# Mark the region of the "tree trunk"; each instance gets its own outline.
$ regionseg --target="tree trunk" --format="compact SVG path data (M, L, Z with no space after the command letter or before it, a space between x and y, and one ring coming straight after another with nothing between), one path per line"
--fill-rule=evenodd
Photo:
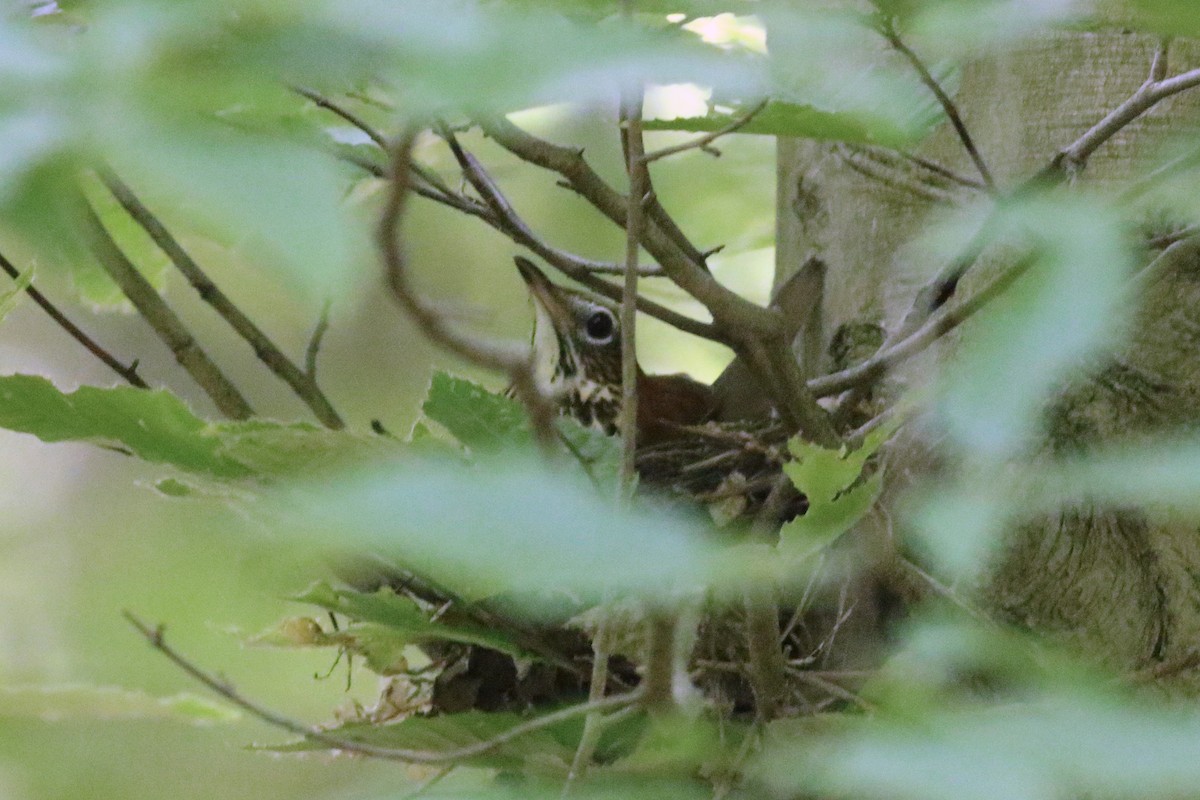
M979 600L996 618L1052 634L1095 655L1114 668L1129 670L1183 658L1200 633L1200 538L1195 524L1150 517L1142 509L1073 508L1020 525L1006 540L1003 553L980 587ZM942 201L970 194L901 159L889 166L843 146L795 140L779 141L777 279L790 274L812 253L828 263L818 340L807 345L824 353L824 371L868 355L907 309L916 290L940 265L914 263L914 250L905 248ZM1148 35L1070 32L1024 44L1020 50L966 66L957 96L964 118L1001 189L1012 188L1050 162L1053 156L1127 98L1146 79L1157 42ZM1093 375L1070 386L1050 404L1049 451L1062 452L1124 437L1179 429L1200 419L1200 250L1182 252L1145 292L1139 320L1126 348ZM1167 134L1195 125L1200 96L1186 93L1167 100L1113 138L1095 154L1076 180L1092 184L1119 183L1131 176ZM921 154L966 176L978 177L948 123L921 147ZM869 519L856 534L872 561L885 561L893 551L890 526ZM1175 42L1170 51L1170 73L1200 65L1200 46ZM906 443L891 455L895 462L916 462L918 443ZM985 268L974 270L959 292L969 293ZM948 346L932 357L949 358Z

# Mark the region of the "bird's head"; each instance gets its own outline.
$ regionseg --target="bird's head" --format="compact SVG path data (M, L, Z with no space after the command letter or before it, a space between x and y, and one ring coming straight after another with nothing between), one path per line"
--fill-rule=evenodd
M533 340L536 379L543 389L560 398L565 410L583 422L611 433L615 430L621 395L621 340L618 314L614 306L594 296L553 284L540 269L527 259L518 256L515 261L534 301L535 317Z

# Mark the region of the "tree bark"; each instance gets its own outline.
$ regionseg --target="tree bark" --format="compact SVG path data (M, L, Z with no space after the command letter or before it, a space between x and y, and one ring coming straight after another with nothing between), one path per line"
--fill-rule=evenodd
M1070 508L1048 518L1028 520L1009 533L1000 558L978 588L978 601L996 618L1050 634L1095 655L1116 669L1131 670L1184 658L1200 633L1200 533L1194 523L1154 517L1140 509ZM778 226L777 279L782 280L814 253L827 263L821 322L807 348L822 351L827 371L867 356L906 311L917 289L941 265L920 263L912 241L944 198L971 195L900 161L893 173L855 169L856 155L840 145L780 139L778 154ZM1001 190L1011 189L1048 164L1056 154L1128 97L1147 78L1158 41L1146 35L1115 33L1059 33L965 67L957 97L965 121ZM1200 421L1200 248L1182 248L1144 292L1137 324L1123 350L1085 377L1074 382L1050 402L1047 452L1072 451L1123 438L1178 430ZM1076 179L1082 184L1121 186L1170 134L1196 129L1200 91L1168 99L1101 147ZM872 573L895 554L890 527L879 519L899 518L886 513L865 522L851 539ZM920 154L971 178L979 177L948 123L921 146ZM1178 41L1170 49L1170 74L1200 65L1200 46ZM893 448L892 461L913 469L923 461L921 442L907 441ZM969 292L989 271L982 263L958 291ZM953 356L951 342L931 355L924 366ZM903 378L920 380L920 364L909 367ZM884 495L885 506L901 492L898 484ZM1178 681L1200 689L1200 681L1181 676Z

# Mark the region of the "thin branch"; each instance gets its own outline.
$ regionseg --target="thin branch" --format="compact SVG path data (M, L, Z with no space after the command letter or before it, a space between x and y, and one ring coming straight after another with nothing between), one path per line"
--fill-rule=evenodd
M317 359L322 342L329 328L330 311L331 305L330 301L326 300L323 306L316 325L312 333L305 351L305 374L315 382L317 369Z
M394 298L430 339L452 353L478 366L507 374L519 399L524 403L540 441L547 446L555 440L554 426L555 408L535 383L530 351L525 347L506 346L469 336L454 329L409 283L404 252L400 238L400 230L409 194L411 153L418 131L410 127L400 138L392 152L388 191L377 232L377 240L389 287Z
M203 669L165 642L163 626L152 628L126 610L122 615L152 646L188 675L253 716L273 726L335 749L381 759L410 763L443 764L460 761L487 753L518 738L598 710L613 711L635 705L642 695L637 691L608 697L596 703L587 702L529 720L486 740L452 750L436 751L383 747L362 742L310 726L267 708L245 697L226 681Z
M326 428L337 430L344 428L345 424L310 374L300 368L217 286L160 220L115 173L102 166L96 170L102 182L130 216L151 238L196 291L239 336L249 344L260 361L274 374L288 385Z
M388 140L380 131L355 114L326 96L306 87L292 86L292 90L309 100L319 107L332 113L344 120L364 134L385 154L390 152ZM420 179L442 194L449 196L455 194L436 174L414 162L411 169Z
M962 144L975 166L989 192L995 193L996 187L993 178L970 133L954 100L948 95L917 54L906 45L896 31L892 22L889 18L882 25L881 32L894 49L907 59L924 85L932 92L954 128Z
M771 587L758 586L747 589L744 595L744 606L751 681L755 696L757 717L767 722L777 716L786 694L785 672L786 663L779 641L779 607Z
M620 305L622 396L621 414L619 422L622 448L619 490L622 497L631 497L636 480L636 462L638 407L638 366L636 354L636 299L638 295L638 262L644 226L644 199L650 190L650 175L645 157L642 124L643 95L641 87L629 91L623 99L621 113L627 146L626 163L629 184L625 255L625 272Z
M464 175L484 200L492 215L480 217L519 244L527 247L565 275L599 294L615 301L620 301L622 288L598 278L597 273L624 274L626 268L622 265L587 260L553 247L540 239L515 211L478 160L463 148L451 132L447 141L463 171ZM728 339L715 326L688 317L644 298L639 297L636 304L639 310L685 332L717 342L728 343Z
M692 260L656 226L647 226L644 230L642 245L656 260L668 277L708 309L719 328L750 334L776 333L782 324L778 315L741 297L718 282L703 265ZM628 203L626 198L606 184L585 161L580 151L554 145L532 136L505 119L491 119L480 122L484 132L502 146L523 160L559 173L567 180L569 186L616 224L626 228Z
M977 293L959 305L933 317L911 334L853 367L809 381L808 388L816 397L827 397L872 382L900 363L923 351L943 336L959 326L993 299L1001 294L1032 265L1034 259L1026 257L1005 270Z
M1130 97L1070 145L1059 152L1049 166L1038 175L1039 180L1059 178L1082 167L1093 153L1120 131L1146 113L1161 101L1184 91L1200 86L1200 69L1191 70L1172 77L1162 77L1166 67L1166 44L1155 51L1149 77Z
M648 609L646 624L646 650L642 680L639 687L643 692L641 700L644 707L656 713L674 707L673 687L676 623L673 613L660 609Z
M244 420L254 416L254 412L242 395L196 342L180 319L170 308L154 288L136 268L112 238L92 208L84 202L83 213L89 232L90 245L100 264L172 353L180 364L213 401L222 414L232 419Z
M69 319L39 290L30 285L25 288L26 294L61 328L93 355L128 383L136 387L145 389L150 388L137 372L138 363L136 359L128 365L122 363ZM14 280L20 279L21 273L4 255L0 253L0 268Z
M591 764L604 727L604 719L600 711L593 711L585 717L584 728L567 776L563 791L565 797L573 783L584 775ZM603 612L592 641L593 659L589 688L588 703L597 703L604 698L608 680L609 642L609 631L611 624L606 613Z
M754 119L769 103L765 98L740 117L724 127L687 142L646 153L641 159L645 164L694 149L705 149L718 139L738 131Z

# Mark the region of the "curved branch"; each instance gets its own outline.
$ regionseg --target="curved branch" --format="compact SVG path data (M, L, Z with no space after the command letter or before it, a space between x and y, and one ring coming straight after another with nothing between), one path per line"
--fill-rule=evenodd
M410 284L406 268L406 260L400 238L401 225L409 196L412 149L419 131L411 126L400 138L392 150L389 187L377 232L377 241L388 284L394 298L430 339L448 351L478 366L508 374L518 398L525 404L538 439L546 445L554 441L554 407L535 383L530 350L526 347L506 346L472 337L453 328Z
M267 708L245 697L228 682L201 668L166 643L162 626L152 628L127 610L121 614L152 646L188 675L256 718L273 726L335 749L381 759L410 763L441 764L460 761L487 753L518 738L596 711L618 710L635 705L642 695L639 691L616 695L562 709L522 723L486 740L452 750L438 751L383 747L359 741L310 726Z

